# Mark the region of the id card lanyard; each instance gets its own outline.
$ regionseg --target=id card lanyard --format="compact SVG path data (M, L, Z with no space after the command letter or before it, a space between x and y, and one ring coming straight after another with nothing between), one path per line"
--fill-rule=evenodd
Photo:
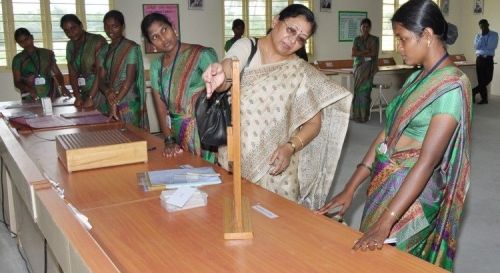
M168 86L168 92L165 92L162 82L163 76L163 59L165 55L162 56L162 61L161 59L162 64L160 68L159 74L160 76L159 78L160 94L163 101L164 102L168 112L170 112L170 99L171 89L173 74L178 56L179 51L181 46L179 41L178 40L178 45L174 59L172 63L170 74L170 76ZM170 130L171 126L171 121L170 116L167 112L166 123L167 121L167 126Z
M430 72L426 73L419 81L418 79L423 72L423 69L415 78L404 90L401 94L404 94L409 88L413 86L412 90L414 90L431 74L436 70L439 66L449 55L446 51L445 53L433 66L429 71ZM387 153L388 145L387 147L388 141L388 136L391 132L393 128L395 120L397 115L395 114L394 114L386 135L384 142L380 144L379 149L381 153L385 154ZM398 113L401 107L404 103L402 101L397 107L394 113Z
M124 39L124 37L122 37L116 46L112 49L111 50L111 45L109 46L105 56L104 67L107 73L107 79L109 82L115 59L115 54L117 50L120 46L122 42ZM111 54L111 59L109 68L107 65L107 62L110 56Z
M79 63L78 67L78 71L80 74L78 78L77 77L78 86L81 87L86 85L86 80L82 73L83 59L83 53L85 49L86 43L86 32L84 35L84 40L82 46L81 46L78 58L80 62ZM75 52L74 53L76 56Z
M37 60L34 59L32 55L30 55L29 56L30 60L33 64L35 67L35 74L36 76L34 80L34 85L37 86L41 86L46 84L46 82L45 78L41 76L41 62L40 55L38 49L35 49L35 54L32 54L35 55L36 53Z

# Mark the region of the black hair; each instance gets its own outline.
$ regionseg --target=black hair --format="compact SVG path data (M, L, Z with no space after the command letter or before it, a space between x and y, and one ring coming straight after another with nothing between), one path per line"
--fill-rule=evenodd
M116 10L110 10L105 14L103 19L103 23L108 19L112 18L116 20L122 26L126 25L125 24L124 16L123 15L120 11Z
M158 13L151 13L144 17L141 23L141 30L142 34L147 40L147 41L151 43L151 41L148 34L148 29L153 23L158 21L166 24L171 27L173 27L171 23L165 15Z
M74 14L65 14L65 15L61 17L60 23L60 27L63 28L63 24L67 22L72 22L81 26L83 26L82 23L78 17Z
M244 29L245 28L245 24L243 20L239 19L235 19L234 21L233 19L232 26L232 30L233 30L239 26L240 26Z
M288 18L292 17L305 16L307 23L308 21L311 25L311 32L310 36L312 36L315 32L317 28L317 23L316 23L314 14L310 9L303 5L299 4L291 4L285 8L279 13L278 17L280 21L283 21Z
M478 24L480 25L484 25L482 24L489 26L489 22L485 19L481 19Z
M360 25L361 26L365 24L369 26L371 29L372 24L370 19L369 18L365 18L361 20Z
M16 41L22 36L32 36L32 35L28 29L24 28L21 27L21 28L16 29L15 34L14 32L14 37Z
M458 35L457 30L450 34L448 31L448 25L440 9L437 4L430 0L410 0L401 6L394 14L391 20L393 24L398 23L402 25L405 28L419 36L421 36L425 28L429 28L433 30L434 34L438 36L444 43L451 44L455 41Z

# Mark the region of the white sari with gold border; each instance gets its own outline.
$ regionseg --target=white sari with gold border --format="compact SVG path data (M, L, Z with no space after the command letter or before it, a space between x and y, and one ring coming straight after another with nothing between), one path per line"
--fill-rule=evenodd
M317 209L323 206L331 186L348 125L351 101L352 97L351 93L325 76L315 68L301 59L295 59L244 70L241 82L241 135L242 177L280 195L312 209ZM319 135L303 149L292 156L290 164L282 174L275 176L269 175L270 165L269 159L279 144L286 143L299 130L301 125L321 111L322 122ZM227 169L227 150L225 146L219 148L219 163Z

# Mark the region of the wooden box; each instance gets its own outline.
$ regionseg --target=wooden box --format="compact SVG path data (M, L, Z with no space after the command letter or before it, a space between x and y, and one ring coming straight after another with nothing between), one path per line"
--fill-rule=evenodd
M72 134L60 135L56 137L56 145L58 157L68 172L120 165L142 162L148 162L147 147L147 142L131 132L118 129L108 130L84 132Z

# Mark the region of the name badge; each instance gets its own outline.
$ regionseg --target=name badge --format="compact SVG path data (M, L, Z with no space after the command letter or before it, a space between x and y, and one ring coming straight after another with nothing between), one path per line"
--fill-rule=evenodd
M78 82L78 86L85 86L86 84L86 79L83 77L78 77L77 82Z
M372 58L370 57L365 57L365 61L367 62L372 60Z
M34 85L37 86L45 85L46 83L46 82L45 78L38 76L40 77L36 77L34 80Z

